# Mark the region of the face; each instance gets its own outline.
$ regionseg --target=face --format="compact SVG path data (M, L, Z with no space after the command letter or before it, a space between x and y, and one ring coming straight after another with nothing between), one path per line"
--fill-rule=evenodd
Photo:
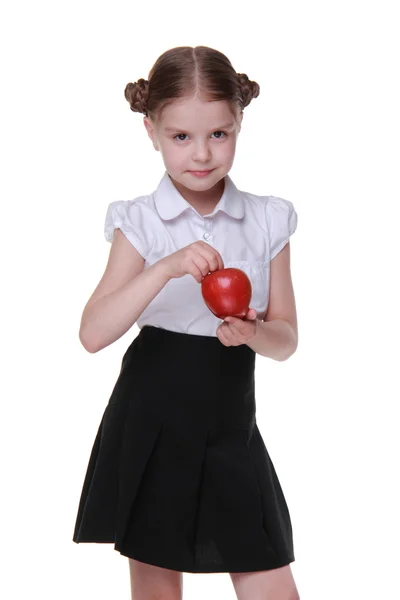
M218 101L206 102L195 97L190 97L177 100L165 108L156 124L147 117L143 118L146 128L156 150L160 151L167 171L180 191L204 192L218 186L219 183L231 169L235 155L236 143L243 114L238 110L235 118L227 101ZM199 175L200 171L207 172Z

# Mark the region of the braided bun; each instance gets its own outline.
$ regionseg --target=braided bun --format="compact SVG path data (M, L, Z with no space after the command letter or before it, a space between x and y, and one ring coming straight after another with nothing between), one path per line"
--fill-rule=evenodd
M254 81L250 81L247 74L237 74L238 79L239 95L239 100L241 103L243 108L247 106L251 101L252 99L257 97L260 92L260 88L259 84Z
M208 101L227 101L235 114L238 108L241 112L260 92L260 85L254 81L250 81L247 75L243 73L237 73L228 58L222 53L215 49L204 46L179 46L168 50L161 55L149 71L148 80L141 78L133 83L128 83L125 88L124 94L133 112L141 113L158 123L165 108L176 100L192 95L197 91Z
M130 109L135 112L144 113L147 117L147 105L149 82L141 77L137 82L133 83L128 83L125 88L124 94L126 99L130 105Z

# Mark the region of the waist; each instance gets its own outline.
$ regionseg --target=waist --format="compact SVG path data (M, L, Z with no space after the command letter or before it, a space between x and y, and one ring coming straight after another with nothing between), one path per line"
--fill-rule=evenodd
M180 376L199 378L202 374L206 379L213 378L220 381L228 377L230 381L239 380L250 382L254 375L256 353L245 344L237 346L224 346L217 337L190 334L178 332L146 324L141 330L128 349L123 359L136 356L144 369L153 371L154 375L166 373L175 373Z
M250 347L245 344L237 346L225 346L216 336L191 334L170 330L160 327L150 325L146 325L141 329L137 338L145 344L153 345L154 350L156 351L155 344L161 351L167 349L171 352L177 352L185 354L192 352L195 357L199 358L204 357L208 359L212 357L221 359L236 360L252 361L255 357L255 353Z

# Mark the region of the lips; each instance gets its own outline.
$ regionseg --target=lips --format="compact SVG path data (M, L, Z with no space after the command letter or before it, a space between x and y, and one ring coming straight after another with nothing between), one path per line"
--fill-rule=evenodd
M202 176L208 175L207 174L212 172L215 169L211 169L209 170L199 170L193 171L189 170L188 172L193 175Z

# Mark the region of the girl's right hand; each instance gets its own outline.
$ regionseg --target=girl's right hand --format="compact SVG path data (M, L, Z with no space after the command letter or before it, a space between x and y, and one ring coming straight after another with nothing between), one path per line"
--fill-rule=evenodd
M163 258L158 262L162 263L167 273L170 278L179 278L187 274L191 274L195 278L198 283L201 283L203 278L210 272L225 268L224 264L221 256L217 250L210 245L200 240L186 246L179 250Z

